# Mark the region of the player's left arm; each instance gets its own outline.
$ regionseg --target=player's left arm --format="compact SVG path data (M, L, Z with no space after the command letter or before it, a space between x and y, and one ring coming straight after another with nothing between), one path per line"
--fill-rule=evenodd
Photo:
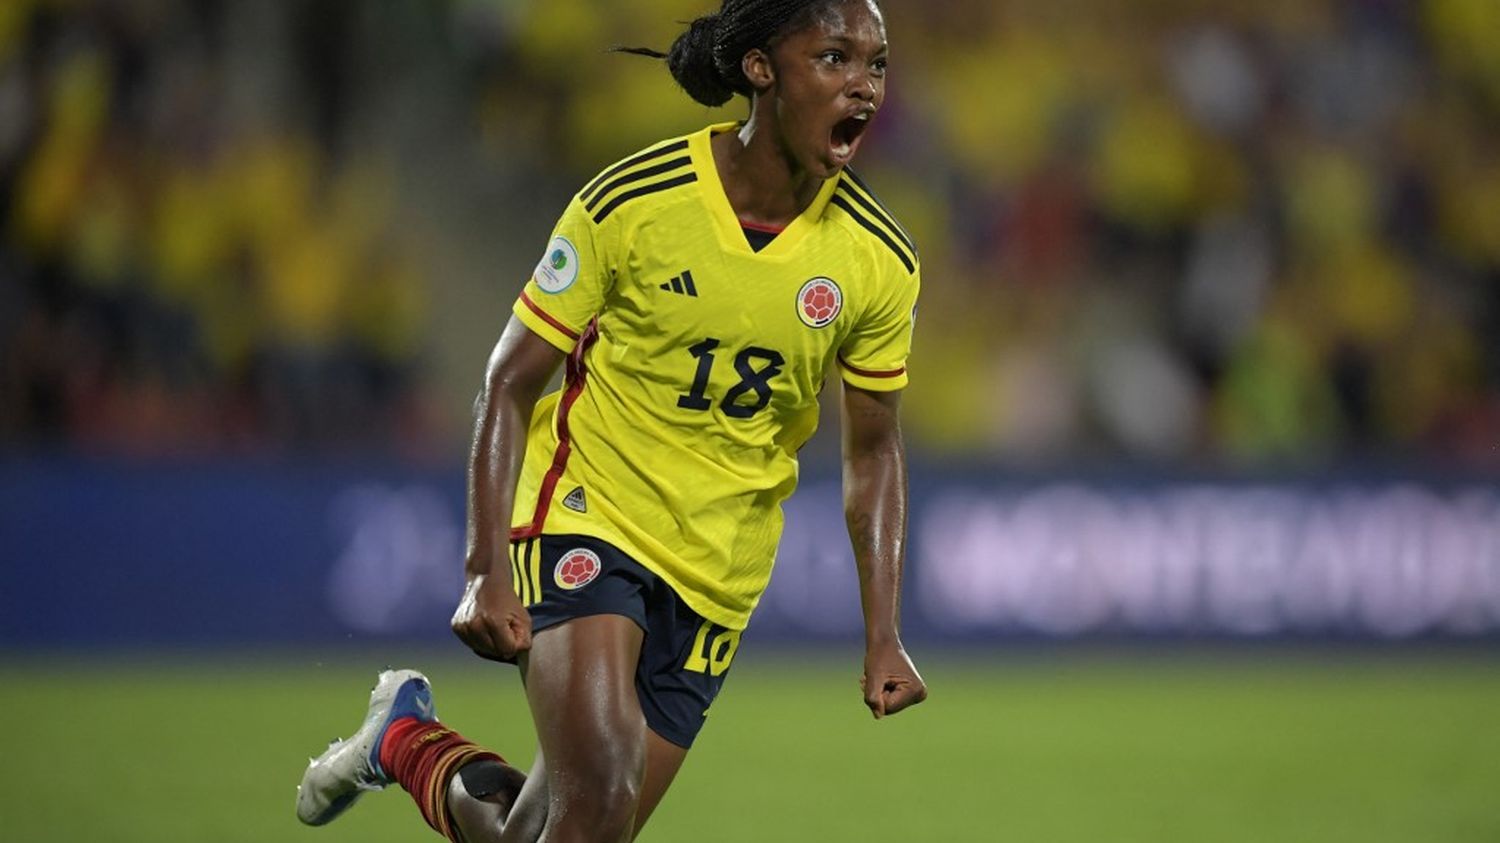
M843 486L845 515L858 570L866 637L866 651L862 681L865 702L877 719L926 700L927 689L900 640L900 593L907 535L908 486L905 450L898 418L900 391L872 391L843 383Z

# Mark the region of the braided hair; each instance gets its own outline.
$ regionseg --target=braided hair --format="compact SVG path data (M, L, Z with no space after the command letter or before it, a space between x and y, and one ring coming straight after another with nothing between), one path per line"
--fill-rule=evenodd
M699 17L676 40L667 54L643 48L616 48L621 52L665 59L673 78L696 101L708 106L719 106L730 100L736 93L751 97L754 91L742 68L743 57L752 49L767 49L775 38L787 31L793 31L839 0L724 0L719 12Z

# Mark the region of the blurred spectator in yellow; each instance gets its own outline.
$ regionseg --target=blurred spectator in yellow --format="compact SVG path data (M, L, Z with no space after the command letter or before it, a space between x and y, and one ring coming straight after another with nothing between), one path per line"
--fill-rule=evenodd
M1490 0L1309 0L1291 3L934 0L886 6L893 42L890 99L858 166L916 235L928 270L907 415L915 447L1047 464L1099 459L1299 463L1382 457L1500 465L1500 97L1500 5ZM565 0L262 4L239 0L172 0L140 5L87 0L12 0L0 13L0 442L64 442L123 449L341 447L453 450L461 440L476 349L488 344L565 198L599 168L662 133L740 116L734 104L712 113L663 92L670 81L658 64L606 52L612 44L665 47L676 22L704 12L697 0Z

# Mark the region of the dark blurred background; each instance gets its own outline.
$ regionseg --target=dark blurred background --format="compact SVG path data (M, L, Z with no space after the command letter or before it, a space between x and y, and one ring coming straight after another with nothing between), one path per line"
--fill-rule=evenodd
M1490 469L1500 463L1500 13L1490 0L1217 3L1159 0L1127 3L940 0L888 8L893 49L890 97L859 166L923 247L926 285L906 417L917 450L1041 466L1125 459L1172 466L1317 466L1371 460ZM604 52L612 44L668 45L683 20L703 11L695 0L500 2L9 2L0 14L0 349L0 440L7 448L142 456L352 452L447 460L462 450L481 362L567 197L602 166L651 141L743 112L709 113L679 93L657 63Z

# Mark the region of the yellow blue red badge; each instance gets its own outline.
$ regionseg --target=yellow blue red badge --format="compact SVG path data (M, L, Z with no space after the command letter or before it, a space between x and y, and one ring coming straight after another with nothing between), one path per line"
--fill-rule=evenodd
M568 590L574 590L582 587L593 581L601 572L602 566L599 556L591 550L584 548L576 548L563 554L554 570L554 580L559 587Z
M801 288L797 297L797 315L804 324L812 328L822 328L833 322L841 312L842 304L842 293L837 284L831 279L824 277L816 277L806 282Z

